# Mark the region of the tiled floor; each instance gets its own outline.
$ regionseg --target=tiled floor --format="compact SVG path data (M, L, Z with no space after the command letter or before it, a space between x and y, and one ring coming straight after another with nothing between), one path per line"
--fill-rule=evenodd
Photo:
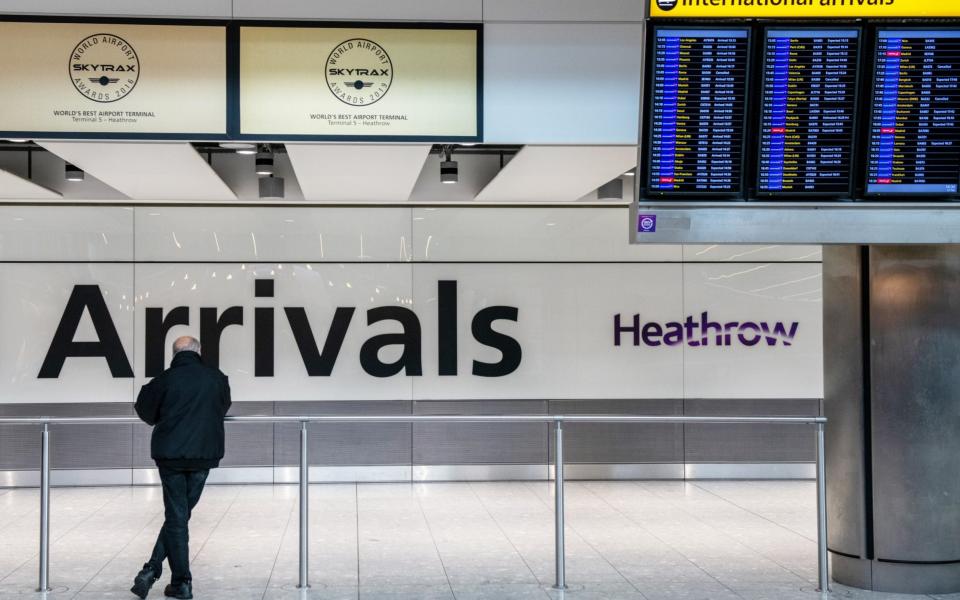
M516 599L783 600L814 598L816 570L814 484L807 482L572 482L567 484L567 593L554 592L552 486L543 482L521 483L470 483L319 485L311 486L311 588L306 594L293 589L297 571L297 491L295 486L209 486L191 523L195 598L202 600L385 598L389 599ZM52 600L133 598L127 591L132 577L146 559L163 516L159 488L85 488L52 491ZM37 490L0 490L0 599L36 599L38 501ZM837 586L831 597L860 599L929 598L868 593ZM162 579L150 597L162 598Z

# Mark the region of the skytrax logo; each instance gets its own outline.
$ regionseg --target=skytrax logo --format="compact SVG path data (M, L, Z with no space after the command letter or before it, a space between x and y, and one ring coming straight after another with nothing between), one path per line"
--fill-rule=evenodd
M388 53L377 43L363 38L354 38L337 45L329 55L326 64L326 81L330 90L340 101L352 106L368 106L380 100L389 90L393 80L393 65Z
M99 33L85 38L78 43L70 54L70 78L77 91L86 97L97 102L105 103L114 102L127 96L136 85L139 78L139 59L133 47L124 39L110 33Z
M714 346L727 347L737 345L750 347L759 345L774 346L778 345L791 346L800 323L737 321L719 322L711 321L707 312L703 311L698 320L693 316L689 316L682 322L670 322L664 323L650 322L642 323L640 314L633 314L632 320L626 319L619 313L614 316L614 346L631 343L635 346L677 346L685 343L688 347Z

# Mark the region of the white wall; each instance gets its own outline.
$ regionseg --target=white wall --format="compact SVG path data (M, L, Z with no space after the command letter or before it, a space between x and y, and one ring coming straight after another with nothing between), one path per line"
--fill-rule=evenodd
M644 54L643 27L637 23L493 23L484 26L484 140L489 143L560 144L620 144L633 145L637 144L642 65Z
M195 331L200 307L243 306L245 325L225 330L220 354L238 400L504 398L816 398L822 396L820 258L817 247L630 246L626 242L627 208L567 207L521 208L473 207L269 208L1 206L0 215L0 332L0 402L128 402L143 379L144 310L149 307L189 306L192 327L175 327L168 336ZM74 284L99 284L137 379L112 378L102 358L69 358L59 380L36 377ZM798 331L792 345L634 347L627 332L620 347L613 345L613 314L640 314L643 321L679 321L706 311L714 321L797 321ZM371 335L399 330L395 323L366 324L365 309L388 304L414 309L422 326L423 376L374 378L359 367L359 348ZM321 346L336 305L357 307L331 377L308 377L282 308L303 305ZM498 379L471 375L472 360L495 362L500 354L474 340L469 327L475 312L492 304L518 307L518 322L500 321L494 328L518 339L524 352L519 370ZM437 281L458 280L459 376L439 376L437 364ZM253 307L276 307L276 377L253 377ZM274 278L277 292L274 299L254 299L253 279ZM75 340L96 339L86 315Z

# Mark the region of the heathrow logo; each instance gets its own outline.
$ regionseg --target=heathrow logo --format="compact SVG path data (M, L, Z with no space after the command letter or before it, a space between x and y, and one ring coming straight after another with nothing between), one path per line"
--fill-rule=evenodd
M738 321L716 322L710 320L708 312L703 311L698 319L690 314L685 320L665 323L649 322L643 323L639 314L632 315L632 322L626 320L619 314L614 315L614 346L620 346L625 336L635 346L645 345L650 347L665 346L671 347L685 344L690 347L701 347L712 346L728 347L738 344L743 346L752 347L765 342L765 346L792 346L800 323Z
M678 0L657 0L657 6L660 10L665 11L669 11L676 7Z
M102 103L114 102L127 96L134 89L139 77L139 59L134 49L128 42L116 35L105 33L98 33L85 38L78 43L70 54L69 67L69 75L76 90L87 98Z
M393 80L393 64L387 52L378 44L367 39L355 38L343 42L335 47L328 57L325 70L326 81L330 90L340 101L352 106L368 106L380 100L389 90Z

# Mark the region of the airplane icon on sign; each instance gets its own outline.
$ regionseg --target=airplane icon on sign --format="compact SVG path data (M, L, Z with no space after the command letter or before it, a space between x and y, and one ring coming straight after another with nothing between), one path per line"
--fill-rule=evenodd
M106 76L99 77L92 77L88 79L92 83L98 83L103 86L107 86L109 84L117 83L119 80L119 78L109 78Z

